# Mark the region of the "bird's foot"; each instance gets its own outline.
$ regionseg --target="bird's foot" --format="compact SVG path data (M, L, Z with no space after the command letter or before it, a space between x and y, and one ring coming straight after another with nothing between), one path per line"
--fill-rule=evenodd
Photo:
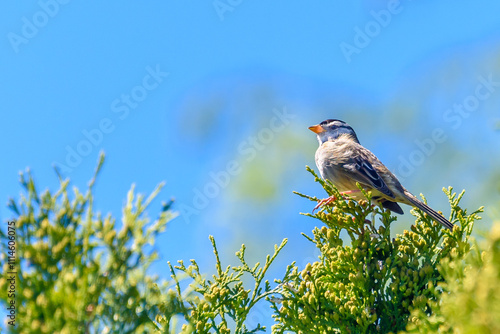
M314 208L312 212L312 213L320 207L324 205L325 205L329 204L337 199L335 195L334 197L333 195L325 199L320 200L316 206Z
M333 195L325 199L320 200L313 210L312 213L320 207L326 205L327 205L337 200L337 197ZM347 198L343 195L348 195L354 193L360 192L360 190L358 189L356 190L347 190L349 191L340 192L340 194L344 200L345 199Z

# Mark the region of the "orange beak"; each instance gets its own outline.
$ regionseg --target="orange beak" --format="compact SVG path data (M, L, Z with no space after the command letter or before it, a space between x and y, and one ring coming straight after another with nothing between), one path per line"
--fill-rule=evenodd
M325 131L321 125L313 125L315 126L310 126L308 129L312 131L317 134L321 133Z

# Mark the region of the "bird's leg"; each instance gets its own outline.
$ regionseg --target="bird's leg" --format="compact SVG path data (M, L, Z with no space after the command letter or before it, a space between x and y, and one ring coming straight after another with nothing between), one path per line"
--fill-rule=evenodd
M337 199L336 196L333 195L325 199L320 200L317 205L313 208L312 213L320 207L324 205L329 204Z
M324 205L325 205L329 204L337 199L336 196L333 195L325 199L320 200L316 206L314 208L312 212L314 213L315 210ZM358 189L356 190L351 190L340 192L340 195L343 197L341 198L345 198L343 195L355 193L361 191Z
M360 192L360 190L358 189L354 190L347 190L349 191L340 192L341 195L350 194Z

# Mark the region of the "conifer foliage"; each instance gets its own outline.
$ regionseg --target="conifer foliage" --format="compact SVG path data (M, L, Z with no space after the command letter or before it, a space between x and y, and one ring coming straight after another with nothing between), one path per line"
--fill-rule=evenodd
M445 282L440 266L444 261L461 260L470 250L469 240L473 223L481 209L469 214L458 205L465 192L456 195L451 188L443 189L451 205L451 221L456 225L451 233L417 209L411 211L416 218L415 224L401 235L391 236L390 228L395 219L389 211L370 204L370 194L360 188L368 199L359 203L344 199L333 185L320 179L312 170L307 168L324 188L329 196L334 195L337 199L332 206L326 206L316 214L305 214L322 222L313 231L312 237L304 235L319 248L321 255L317 262L309 264L283 285L283 302L273 304L277 324L273 327L276 333L292 332L299 333L383 333L403 331L410 322L417 320L409 317L415 311L428 316L433 314L432 306L440 299L443 290L436 287ZM317 198L299 194L299 195L317 203Z
M249 264L245 258L245 244L236 254L237 264L223 266L214 238L209 236L214 252L215 273L210 276L202 273L195 259L186 266L182 260L175 265L166 262L172 276L165 281L147 273L151 263L158 258L155 243L157 236L165 230L167 222L175 217L171 202L165 204L154 220L148 218L146 210L163 185L158 186L149 197L134 194L134 187L129 191L120 222L111 216L94 212L93 186L105 159L101 154L96 172L84 194L76 188L69 192L69 181L59 177L60 187L56 192L39 193L30 173L22 173L20 179L23 192L20 198L9 203L16 229L16 326L7 328L13 332L34 333L251 333L271 331L275 333L500 333L500 230L496 224L490 235L480 244L471 237L474 224L483 208L470 212L459 204L465 193L456 194L451 187L443 190L451 206L450 221L456 225L452 231L446 230L417 209L411 210L416 222L401 234L390 233L396 219L390 212L370 203L371 194L363 191L368 200L356 202L342 197L332 184L322 180L308 168L329 196L333 195L338 199L315 214L304 214L317 220L312 235L302 234L319 249L320 255L317 261L299 269L294 262L288 266L280 279L268 280L269 269L288 242L285 238L262 263ZM272 308L274 321L272 328L266 328L265 324L249 324L248 317L257 306ZM9 234L2 227L0 234L3 274L11 270L12 261L7 261ZM8 275L0 276L0 300L5 308L10 303ZM318 198L297 194L316 203Z

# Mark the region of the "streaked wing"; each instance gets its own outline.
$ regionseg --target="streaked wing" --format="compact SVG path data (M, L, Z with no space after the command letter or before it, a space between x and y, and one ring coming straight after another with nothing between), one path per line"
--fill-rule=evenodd
M368 160L358 156L351 160L351 163L343 165L345 169L349 171L352 178L359 183L367 185L377 190L388 197L395 198L395 196L384 181L380 175L377 171Z

